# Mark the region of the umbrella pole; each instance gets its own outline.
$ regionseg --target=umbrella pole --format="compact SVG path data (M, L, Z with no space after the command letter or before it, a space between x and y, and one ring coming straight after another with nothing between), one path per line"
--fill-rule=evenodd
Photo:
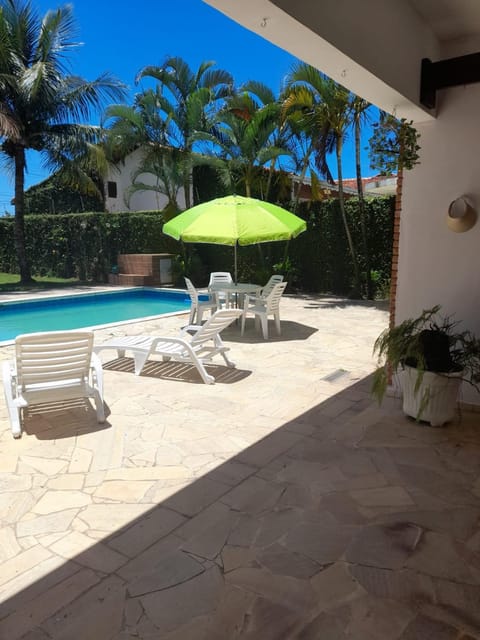
M237 243L235 243L234 248L234 281L236 285L238 281L237 278Z

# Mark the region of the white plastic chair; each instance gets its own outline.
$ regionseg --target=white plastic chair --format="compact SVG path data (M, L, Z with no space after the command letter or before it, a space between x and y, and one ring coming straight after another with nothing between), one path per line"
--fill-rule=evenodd
M226 308L230 306L230 294L227 292L222 292L221 287L222 284L233 285L233 279L230 272L211 272L208 287L209 291L217 292L219 304L225 304Z
M269 279L265 286L261 289L259 297L265 298L269 295L273 288L275 284L277 284L283 281L284 276L280 274L273 274Z
M225 346L219 335L221 331L242 314L242 310L232 309L217 310L203 326L189 325L183 328L178 337L128 336L114 338L94 348L96 352L106 349L116 349L119 357L124 357L127 350L133 353L135 365L135 376L140 374L149 357L154 355L161 356L164 361L172 360L190 364L196 367L203 381L207 384L215 383L215 378L207 373L204 364L218 354L222 356L227 366L233 368L236 364L229 360L226 354L229 348Z
M103 398L103 373L100 360L93 351L93 331L64 331L35 333L19 335L15 341L15 359L3 363L3 381L5 397L11 424L12 435L17 438L21 437L22 430L21 419L22 410L31 405L82 398L94 398L98 422L105 422Z
M255 315L255 321L256 327L261 322L263 338L268 340L268 316L273 315L277 332L280 336L281 331L279 307L281 297L288 283L286 282L281 282L274 285L270 293L265 298L261 297L254 297L247 295L245 297L241 326L241 335L244 335L245 321L248 313Z
M191 280L185 277L184 278L191 301L191 306L189 320L189 324L191 324L195 321L199 325L201 324L204 311L209 311L213 314L218 308L218 300L216 294L201 294L209 297L206 300L200 299L199 291L195 288Z

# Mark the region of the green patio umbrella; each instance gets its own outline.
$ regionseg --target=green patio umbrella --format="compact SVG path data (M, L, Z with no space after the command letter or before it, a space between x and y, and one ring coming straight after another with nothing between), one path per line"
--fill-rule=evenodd
M294 238L306 230L306 222L288 211L274 204L256 199L233 195L220 198L194 206L175 217L163 226L164 233L178 240L190 243L208 243L234 246L234 268L235 282L237 282L237 246L250 245L265 242L288 240Z

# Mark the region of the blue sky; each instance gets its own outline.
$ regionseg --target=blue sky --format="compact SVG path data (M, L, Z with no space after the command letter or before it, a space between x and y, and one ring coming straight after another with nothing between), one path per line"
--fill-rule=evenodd
M159 64L168 56L182 56L194 70L203 60L214 60L218 66L232 73L238 85L252 78L263 82L278 93L283 79L296 59L291 55L241 27L200 0L182 0L175 2L168 0L118 0L114 2L81 0L73 2L74 14L78 27L78 41L83 43L70 56L71 72L90 80L108 70L129 87L131 97L140 88L133 85L137 72L146 65ZM0 177L0 215L7 209L12 212L13 183L2 170ZM42 167L37 154L30 154L26 183L27 187L47 177L48 173ZM353 152L347 142L343 168L345 177L355 177ZM32 6L42 14L65 3L53 0L31 0ZM363 164L363 175L372 175L366 155ZM331 162L331 169L335 176L335 163Z

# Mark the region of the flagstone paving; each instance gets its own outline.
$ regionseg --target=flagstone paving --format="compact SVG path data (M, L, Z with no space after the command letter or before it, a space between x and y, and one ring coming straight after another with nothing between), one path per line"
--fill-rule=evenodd
M402 416L399 399L390 398L379 408L369 395L373 340L387 323L387 311L374 305L320 297L287 297L282 303L282 335L264 343L249 324L243 339L235 325L223 333L238 368L210 367L218 382L205 386L193 368L173 363L149 362L141 376L134 377L132 360L104 352L106 423L98 426L93 409L82 402L56 406L54 411L27 413L22 439L12 439L3 402L0 406L0 638L7 640L423 640L467 640L480 637L480 413L464 412L451 426L433 429ZM185 321L184 315L96 331L96 342L125 333L174 334ZM11 357L12 347L0 348L0 359Z

